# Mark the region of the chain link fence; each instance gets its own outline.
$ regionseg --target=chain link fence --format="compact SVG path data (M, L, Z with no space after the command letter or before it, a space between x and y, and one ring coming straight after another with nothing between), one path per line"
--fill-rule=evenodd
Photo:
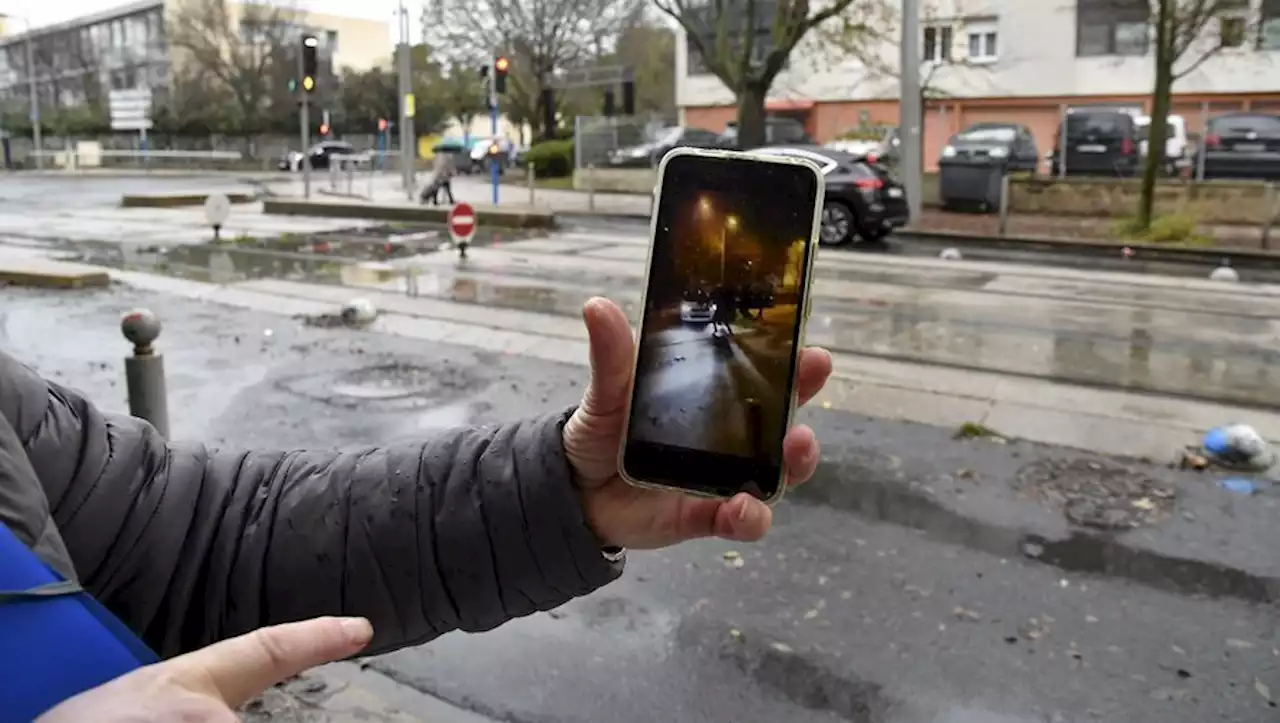
M576 116L574 126L574 157L575 168L597 167L607 164L610 156L617 149L641 145L653 139L662 128L676 125L676 119L654 114L634 116Z

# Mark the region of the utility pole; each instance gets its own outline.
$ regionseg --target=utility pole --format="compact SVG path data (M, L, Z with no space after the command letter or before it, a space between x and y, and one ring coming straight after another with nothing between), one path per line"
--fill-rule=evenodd
M304 58L306 38L304 36L298 48L297 73L298 82L297 91L301 95L300 106L300 170L303 176L304 199L309 201L310 193L310 179L311 165L309 147L310 143L309 132L309 91L304 87L306 75L306 71Z
M29 119L32 125L33 143L35 154L36 169L43 169L42 142L42 132L36 74L34 62L34 35L30 19L26 17L0 13L0 19L7 18L15 18L23 20L26 27L25 54L25 62L28 79L28 87L30 108L29 113Z
M900 47L900 111L899 132L901 147L901 173L904 183L911 221L918 223L922 209L923 175L923 107L920 76L921 54L920 48L921 36L919 0L902 0L903 14Z
M403 1L401 0L397 12L399 32L399 42L397 46L397 68L400 103L400 131L402 184L408 198L411 202L414 196L415 176L414 168L416 155L413 122L415 112L412 79L412 65L409 17Z
M488 75L488 102L491 124L491 138L490 145L499 144L498 137L498 98L497 87L498 63L503 60L493 55L490 65L490 71ZM499 204L499 163L497 155L489 153L492 194L492 202L495 207Z

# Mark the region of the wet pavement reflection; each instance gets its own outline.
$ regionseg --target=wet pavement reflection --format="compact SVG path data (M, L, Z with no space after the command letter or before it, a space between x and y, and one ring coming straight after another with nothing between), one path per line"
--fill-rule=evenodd
M904 267L880 262L875 256L824 253L817 264L808 342L839 351L1272 408L1280 407L1280 294L1255 293L1242 283L1213 289L1151 284L1145 277L1116 276L1085 279L1040 276L1024 269ZM584 301L597 294L617 299L633 322L639 317L643 264L620 250L642 248L644 238L575 246L554 237L478 250L466 261L445 250L392 260L391 278L369 283L384 290L406 290L403 274L411 267L417 271L417 295L427 298L577 317ZM128 269L145 269L219 284L259 278L277 278L333 284L342 283L342 267L363 259L323 253L295 244L296 251L202 245L164 249L81 243L67 250L90 262Z

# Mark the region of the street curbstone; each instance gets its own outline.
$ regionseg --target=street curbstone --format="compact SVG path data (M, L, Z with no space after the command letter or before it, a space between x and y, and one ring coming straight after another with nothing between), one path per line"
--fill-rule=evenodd
M445 223L449 212L448 207L439 207L403 204L397 205L376 204L344 201L311 201L292 199L266 199L264 203L263 213L271 215L295 215L338 218L354 218L387 221ZM555 213L531 209L509 209L478 205L475 208L478 225L483 226L514 229L553 229L557 226Z
M6 258L0 257L0 286L9 285L53 289L74 289L107 287L110 283L110 277L106 269L99 267L32 257Z
M120 206L124 208L173 208L199 206L203 205L211 194L202 193L198 194L160 194L126 195L122 196ZM246 204L253 203L256 199L251 194L237 193L230 193L225 195L232 204Z

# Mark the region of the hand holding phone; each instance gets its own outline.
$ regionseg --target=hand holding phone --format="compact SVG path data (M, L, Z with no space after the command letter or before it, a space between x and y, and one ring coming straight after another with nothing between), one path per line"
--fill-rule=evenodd
M675 489L702 496L729 497L743 491L770 504L781 498L785 485L781 446L795 408L796 375L807 315L814 243L819 228L824 182L819 168L802 159L680 148L666 155L659 169L659 196L653 226L640 333L628 418L619 456L621 477L634 485Z

